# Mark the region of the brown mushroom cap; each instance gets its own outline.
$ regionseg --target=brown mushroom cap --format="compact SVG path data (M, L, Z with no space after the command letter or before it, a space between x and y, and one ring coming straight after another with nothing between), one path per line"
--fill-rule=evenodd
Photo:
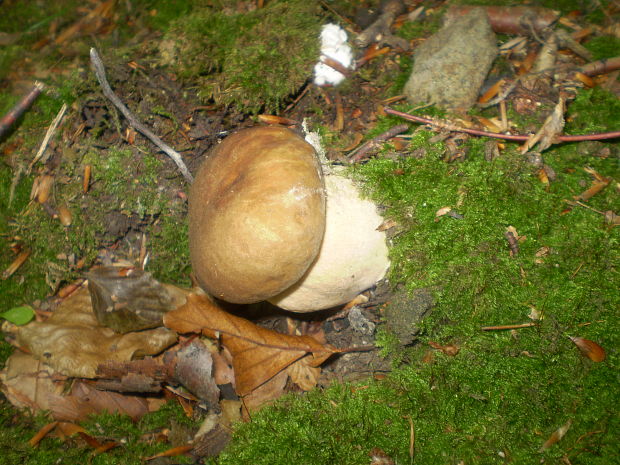
M194 272L202 288L221 299L235 303L251 303L267 299L279 293L300 279L318 254L325 228L325 195L321 169L313 147L290 130L276 127L257 127L236 132L215 147L199 169L189 194L189 234L190 256Z

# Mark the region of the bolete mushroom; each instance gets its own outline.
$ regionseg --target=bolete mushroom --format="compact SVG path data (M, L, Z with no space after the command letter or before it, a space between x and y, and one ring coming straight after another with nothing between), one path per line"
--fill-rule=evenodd
M313 147L290 130L277 127L256 127L237 132L215 147L199 169L191 188L189 198L189 233L190 257L197 280L204 289L216 297L234 303L251 303L265 300L285 290L300 279L318 254L325 228L325 194L321 169Z
M333 307L350 301L361 292L375 285L385 274L389 266L388 252L385 233L377 229L383 222L375 204L368 200L362 199L354 181L344 177L341 173L335 172L325 176L327 201L326 206L326 229L319 254L304 276L291 287L280 294L269 299L270 302L284 309L297 312L308 312Z
M235 303L249 303L267 300L287 310L298 312L308 312L333 307L347 302L382 279L389 265L385 234L376 229L383 221L374 204L361 198L354 182L337 173L324 176L314 148L290 130L274 127L258 127L240 131L228 137L211 152L197 173L189 196L190 256L195 274L201 287L218 298Z

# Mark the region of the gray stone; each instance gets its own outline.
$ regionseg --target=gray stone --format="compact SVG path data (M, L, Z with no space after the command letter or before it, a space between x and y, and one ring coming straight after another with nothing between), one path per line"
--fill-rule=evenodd
M480 89L494 59L498 52L495 35L491 29L486 12L480 8L475 8L467 14L445 24L442 29L417 48L414 57L415 61L412 72L406 85L404 91L411 104L433 104L441 108L467 110L475 103Z

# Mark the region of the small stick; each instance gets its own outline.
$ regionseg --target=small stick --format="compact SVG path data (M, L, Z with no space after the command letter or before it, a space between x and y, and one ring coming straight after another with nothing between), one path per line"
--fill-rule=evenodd
M64 103L48 129L39 149L37 153L28 167L27 174L31 174L30 173L35 163L40 160L44 163L49 156L43 159L43 155L47 147L50 140L55 133L68 107L66 103Z
M352 74L351 70L338 61L327 56L321 57L321 62L326 65L337 71L345 76L345 77L350 78Z
M529 323L518 324L506 325L490 326L482 327L481 330L486 331L504 330L508 330L526 328L530 327L537 326L537 322L527 322Z
M367 157L368 152L379 147L382 143L403 132L404 132L410 128L407 124L401 124L391 128L387 131L372 139L361 146L351 154L349 155L350 159L350 163L355 163Z
M104 94L118 109L135 129L149 139L172 159L189 184L193 182L193 177L184 163L179 153L166 144L156 135L140 122L134 116L126 106L121 101L111 88L106 78L104 66L95 48L91 48L90 53L91 62L93 66L95 74L102 88Z
M14 122L31 106L43 90L44 86L41 82L36 81L30 92L25 96L4 116L0 120L0 137L3 136Z

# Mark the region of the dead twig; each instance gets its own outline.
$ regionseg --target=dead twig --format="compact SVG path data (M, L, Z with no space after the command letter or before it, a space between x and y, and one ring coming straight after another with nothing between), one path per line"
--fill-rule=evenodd
M365 47L371 43L381 41L384 43L389 43L406 50L409 48L409 43L404 39L393 36L390 32L390 27L398 15L405 11L403 3L399 0L387 0L383 5L380 16L366 29L359 34L355 40L356 44L360 47Z
M531 136L527 135L513 135L496 133L474 129L462 128L450 123L438 121L432 119L412 115L385 107L384 111L389 114L395 115L407 120L419 123L433 126L450 131L467 133L473 135L496 138L499 139L524 142ZM580 135L562 135L555 138L559 142L571 142L612 139L620 137L620 131L615 131L611 132Z
M104 94L117 108L125 117L134 128L149 139L172 159L189 184L193 182L193 177L183 161L179 153L174 150L164 142L139 121L121 101L111 88L106 78L104 66L95 48L91 48L90 53L91 62L93 66L95 74L102 88Z
M535 322L527 322L529 323L517 324L506 325L490 326L482 327L481 330L484 331L507 330L518 329L532 327L539 325Z
M586 64L581 68L581 72L586 75L591 77L597 75L609 73L615 70L620 69L620 56L617 57L600 60Z
M36 81L31 91L26 95L4 116L0 120L0 137L2 137L20 116L31 106L42 91L44 87L43 83Z
M380 147L382 143L403 132L409 129L409 125L405 124L401 124L396 126L368 141L349 155L350 163L355 163L367 157L369 152L372 150Z

